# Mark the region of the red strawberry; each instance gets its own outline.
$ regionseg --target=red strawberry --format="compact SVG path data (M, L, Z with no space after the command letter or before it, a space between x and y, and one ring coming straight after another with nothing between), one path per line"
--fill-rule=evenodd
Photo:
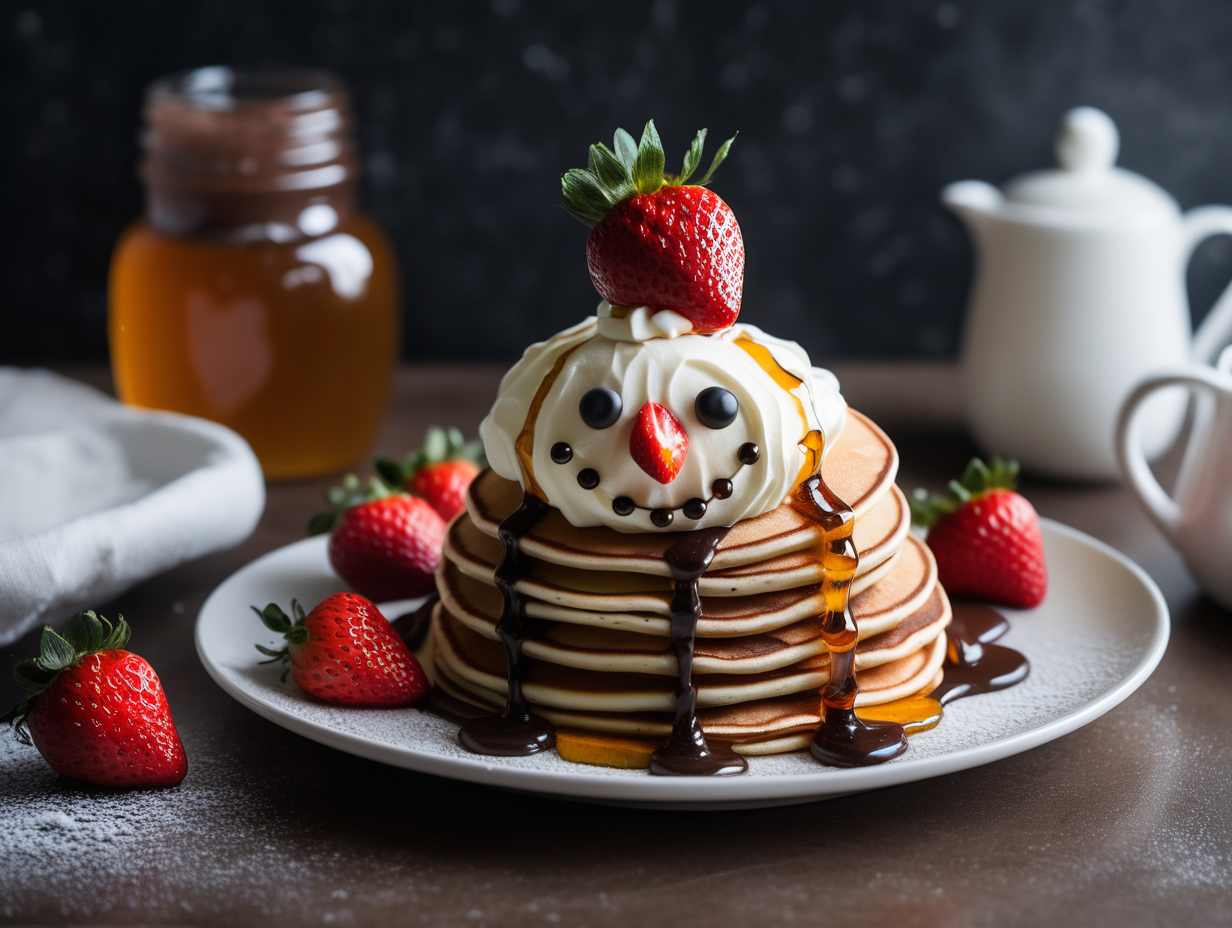
M481 441L466 442L458 429L431 427L426 432L423 447L399 462L379 457L375 462L377 471L385 483L393 490L405 489L427 500L444 520L449 521L465 508L465 498L471 482L486 464Z
M341 515L331 535L328 548L331 565L342 578L372 600L383 601L418 597L435 591L434 571L438 565L446 524L426 501L402 493L366 501L346 509Z
M421 467L411 478L407 486L413 493L425 499L444 520L449 521L465 509L465 500L470 485L479 472L479 467L465 459L455 459Z
M1047 590L1047 573L1039 518L1029 502L1013 490L1017 483L1018 463L993 457L991 467L973 458L960 480L950 482L951 496L930 498L924 490L916 490L911 502L914 522L929 528L927 541L937 560L940 582L949 592L987 600L1019 608L1033 608L1041 603Z
M681 424L667 408L657 403L649 402L640 409L634 421L630 444L630 453L633 459L646 473L662 484L668 484L674 480L683 466L688 449L688 437Z
M275 661L289 662L295 683L307 693L326 702L350 706L406 707L419 701L427 694L428 682L421 665L372 602L356 594L342 591L326 598L306 616L297 602L292 601L295 623L273 602L262 611L252 607L268 628L283 635L289 644L279 652L257 645L257 649Z
M704 186L726 156L735 137L722 145L699 185L684 185L700 164L706 131L701 129L690 147L679 176L664 176L665 156L652 119L647 123L639 145L621 128L614 137L615 153L598 143L590 147L588 169L569 170L561 180L565 209L593 228L587 243L587 259L592 282L603 297L616 306L646 306L675 311L692 321L696 333L715 332L733 324L740 310L745 257L740 229L728 205Z
M95 784L123 787L162 787L178 785L188 772L185 755L158 677L146 660L123 649L131 630L121 616L114 625L89 611L71 617L62 636L45 626L38 658L22 660L14 668L19 683L29 695L2 720L14 722L18 740L33 744L56 773Z

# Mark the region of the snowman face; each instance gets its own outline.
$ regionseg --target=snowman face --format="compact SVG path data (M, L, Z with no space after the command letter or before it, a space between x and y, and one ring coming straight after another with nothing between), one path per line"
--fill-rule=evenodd
M817 428L807 358L797 346L771 339L749 325L711 336L688 335L637 342L612 340L580 327L530 351L506 378L496 405L480 430L496 472L527 485L527 476L512 449L523 428L532 429L531 479L571 524L580 527L602 525L624 532L677 531L729 525L777 507L790 492L805 458L798 444L810 429ZM750 342L765 347L775 371L767 371L749 349ZM639 464L638 460L671 460L667 469ZM532 415L533 397L540 392L542 402ZM775 380L784 381L801 381L791 390ZM658 423L658 430L647 429L647 420ZM550 372L560 363L554 381Z

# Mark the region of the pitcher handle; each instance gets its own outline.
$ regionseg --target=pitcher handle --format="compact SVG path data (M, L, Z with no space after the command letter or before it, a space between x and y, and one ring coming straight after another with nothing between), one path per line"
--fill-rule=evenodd
M1229 283L1194 334L1191 357L1198 363L1208 365L1212 363L1216 354L1232 337L1232 283ZM1197 246L1206 239L1215 234L1232 234L1232 207L1217 205L1197 207L1183 215L1184 249L1184 266L1187 266Z
M1219 389L1221 385L1214 379L1221 376L1202 367L1189 371L1169 373L1154 377L1139 385L1125 402L1120 415L1117 428L1117 450L1121 468L1131 489L1154 521L1169 539L1174 540L1181 516L1179 505L1159 484L1150 468L1142 449L1140 411L1145 401L1158 390L1173 386L1182 386L1194 391L1212 392Z

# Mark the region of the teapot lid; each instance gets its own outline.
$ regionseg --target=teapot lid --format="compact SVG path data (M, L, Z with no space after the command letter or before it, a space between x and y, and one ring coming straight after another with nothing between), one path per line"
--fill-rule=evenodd
M1180 213L1176 202L1163 188L1139 174L1115 166L1119 145L1119 133L1113 120L1106 113L1091 107L1078 107L1068 111L1063 118L1055 145L1059 168L1026 173L1008 183L1003 191L1006 201L1090 213L1145 216L1164 213L1173 217Z

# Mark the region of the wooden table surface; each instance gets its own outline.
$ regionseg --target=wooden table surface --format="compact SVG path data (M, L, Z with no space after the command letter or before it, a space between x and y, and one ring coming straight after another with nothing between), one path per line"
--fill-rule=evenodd
M1025 480L1022 489L1042 513L1110 543L1141 564L1161 586L1172 612L1174 633L1161 666L1139 691L1103 718L1055 742L984 767L898 787L806 805L741 812L654 812L531 798L388 767L334 751L279 728L240 706L213 683L198 661L191 638L196 612L215 585L262 553L298 539L330 479L272 485L261 526L245 544L172 570L99 607L124 614L133 627L132 648L149 658L163 681L191 764L187 779L177 790L123 794L81 787L54 775L33 750L0 735L0 919L9 923L563 925L697 924L1084 925L1218 924L1232 920L1232 617L1202 597L1177 557L1121 488ZM940 487L960 471L973 450L958 423L956 378L949 367L835 365L851 403L879 420L900 447L900 485ZM456 424L472 435L493 397L501 369L493 366L421 366L402 371L377 450L398 456L417 445L428 424ZM36 635L7 649L18 657L35 653ZM75 371L86 380L105 382L105 371Z

